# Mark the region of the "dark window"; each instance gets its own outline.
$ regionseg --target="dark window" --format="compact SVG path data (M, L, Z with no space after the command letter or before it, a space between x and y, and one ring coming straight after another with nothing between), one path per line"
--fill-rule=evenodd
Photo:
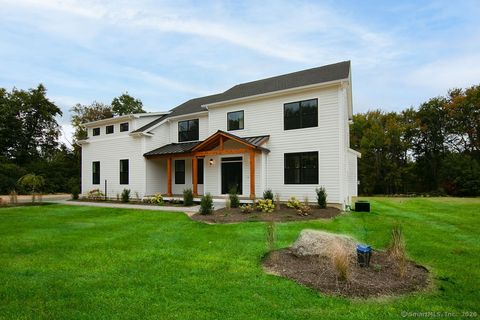
M314 127L318 126L318 99L312 99L303 101L288 103L284 104L284 129L286 130L303 128Z
M178 124L178 140L179 142L190 141L194 141L199 139L199 122L198 118L193 120L179 121Z
M185 184L185 160L175 160L175 184Z
M129 160L127 159L123 159L125 160L120 160L120 184L124 185L125 184L129 184Z
M96 162L92 162L92 184L100 184L100 162L98 161L94 161Z
M231 112L227 113L227 128L229 131L233 130L237 130L244 129L244 112L243 110L241 111Z
M120 132L124 132L129 130L129 123L127 122L123 123L120 123Z
M306 152L304 153L292 153L284 154L284 180L285 184L318 184L318 152Z
M199 184L203 184L204 182L204 160L203 158L199 158L198 160L197 158L197 183Z
M108 125L110 126L106 126L106 134L110 134L114 133L114 125Z
M92 132L93 130L93 136L97 136L100 135L100 128L93 128Z

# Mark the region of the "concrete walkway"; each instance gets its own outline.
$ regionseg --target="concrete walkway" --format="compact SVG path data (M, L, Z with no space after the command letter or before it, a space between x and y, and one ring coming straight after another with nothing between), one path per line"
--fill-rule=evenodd
M199 205L188 207L163 206L143 205L132 204L120 203L110 203L78 201L57 200L47 201L51 202L64 205L85 206L96 207L112 208L133 209L145 210L160 211L168 211L183 212L190 216L198 212L200 207Z

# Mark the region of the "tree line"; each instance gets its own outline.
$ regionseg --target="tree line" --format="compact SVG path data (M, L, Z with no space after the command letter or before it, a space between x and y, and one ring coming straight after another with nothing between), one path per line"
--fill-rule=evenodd
M467 88L450 90L446 96L433 98L416 108L408 108L400 112L388 112L377 110L356 114L350 131L351 147L363 153L358 165L359 193L363 195L424 193L466 196L480 195L480 85ZM25 90L0 88L0 193L4 194L14 190L21 193L26 191L18 180L27 174L34 174L44 178L43 192L69 192L80 186L81 153L78 146L68 147L59 141L61 131L57 120L62 114L61 109L46 97L46 87L40 84L35 88ZM127 114L144 112L142 102L126 92L106 104L95 101L88 105L77 104L71 108L71 122L75 130L74 142L88 137L81 123Z
M480 86L476 85L465 89L451 89L446 96L435 97L420 105L417 109L408 108L400 112L387 112L376 110L355 114L351 128L351 147L363 153L358 165L359 193L367 195L378 194L394 194L427 193L439 195L473 196L480 195Z
M32 177L42 180L42 190L37 190L46 193L69 192L80 187L81 151L77 145L68 146L60 142L61 128L56 119L63 115L60 107L47 98L47 89L41 84L34 88L23 90L14 88L10 91L4 88L0 88L0 194L7 194L13 191L20 193L26 193L31 190L25 182ZM78 104L71 109L72 115L72 123L75 129L74 141L86 138L86 132L80 123L131 113L144 112L141 101L132 97L127 92L115 98L109 105L95 102L89 105Z

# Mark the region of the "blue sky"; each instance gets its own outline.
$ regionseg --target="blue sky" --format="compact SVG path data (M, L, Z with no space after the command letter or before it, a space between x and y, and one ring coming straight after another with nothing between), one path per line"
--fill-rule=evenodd
M480 84L480 5L479 1L246 1L139 1L0 0L0 87L26 89L42 83L48 88L48 96L62 108L65 116L60 120L68 137L72 131L69 122L69 109L76 103L87 104L95 100L107 103L125 91L142 100L147 111L161 111L170 109L190 98L220 92L236 84L345 60L352 60L354 112L362 112L371 109L397 110L418 105L430 97L445 94L449 88Z

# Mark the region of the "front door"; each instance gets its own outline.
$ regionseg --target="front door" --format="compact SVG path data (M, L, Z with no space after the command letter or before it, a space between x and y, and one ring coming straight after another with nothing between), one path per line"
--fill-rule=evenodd
M221 168L222 186L222 194L228 194L232 189L236 189L237 194L242 194L242 178L243 174L242 167L242 157L232 157L228 158L222 158Z

